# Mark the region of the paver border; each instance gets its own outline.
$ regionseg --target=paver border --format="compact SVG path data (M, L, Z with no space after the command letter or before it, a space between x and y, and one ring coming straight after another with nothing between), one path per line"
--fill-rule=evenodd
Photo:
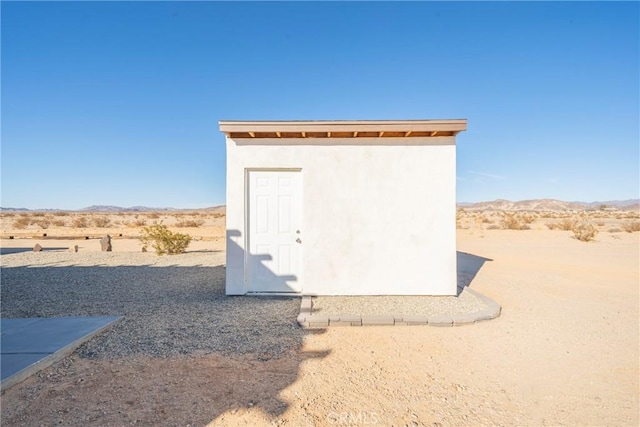
M399 314L389 315L329 315L331 316L312 314L312 296L302 296L300 310L297 321L302 328L325 328L333 326L370 326L379 325L398 326L427 325L437 327L446 327L468 325L497 318L501 313L501 306L495 300L467 287L463 289L477 297L487 306L483 309L475 312L451 315L436 315L432 316L422 315L403 315Z

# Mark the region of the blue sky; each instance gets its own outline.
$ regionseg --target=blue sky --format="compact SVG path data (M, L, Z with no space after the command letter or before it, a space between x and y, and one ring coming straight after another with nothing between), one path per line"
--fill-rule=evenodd
M540 2L374 3L70 2L1 2L2 141L2 207L78 209L93 204L202 207L225 203L225 143L216 123L220 120L418 119L468 118L468 131L459 134L457 150L458 200L469 202L502 198L514 200L537 198L596 201L639 198L640 84L639 2L609 3Z

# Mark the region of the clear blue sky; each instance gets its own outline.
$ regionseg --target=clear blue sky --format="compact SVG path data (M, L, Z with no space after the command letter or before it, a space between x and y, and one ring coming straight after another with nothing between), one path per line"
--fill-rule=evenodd
M225 203L225 145L217 120L421 119L468 118L468 130L457 137L458 201L546 198L594 201L639 198L640 82L640 3L509 3L303 3L141 2L1 2L2 10L2 207L77 209L94 204L202 207Z

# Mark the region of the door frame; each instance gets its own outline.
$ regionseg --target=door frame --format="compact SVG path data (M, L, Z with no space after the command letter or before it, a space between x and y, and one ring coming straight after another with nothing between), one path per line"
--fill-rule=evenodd
M243 268L244 270L244 283L245 293L255 295L302 295L304 288L304 271L303 267L304 263L304 244L300 248L300 258L298 267L300 271L298 275L299 291L295 292L272 292L250 291L249 283L250 273L250 214L249 210L250 202L250 172L295 172L300 173L300 201L299 205L300 213L300 229L304 231L303 217L304 199L303 195L304 191L302 168L280 168L254 167L254 168L244 168L244 229L246 230L244 234L244 242L245 252Z

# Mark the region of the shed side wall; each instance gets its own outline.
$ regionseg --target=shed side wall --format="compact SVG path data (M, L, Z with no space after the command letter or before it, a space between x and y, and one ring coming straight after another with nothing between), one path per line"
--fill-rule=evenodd
M303 294L322 295L454 295L456 290L455 203L455 137L450 137L415 139L412 144L380 145L380 139L359 141L358 145L339 144L325 145L296 145L296 141L284 145L277 139L261 141L261 145L245 145L246 141L227 140L227 294L244 294L245 170L267 168L301 168L303 183L303 220L302 239L305 247L303 265L304 273Z

